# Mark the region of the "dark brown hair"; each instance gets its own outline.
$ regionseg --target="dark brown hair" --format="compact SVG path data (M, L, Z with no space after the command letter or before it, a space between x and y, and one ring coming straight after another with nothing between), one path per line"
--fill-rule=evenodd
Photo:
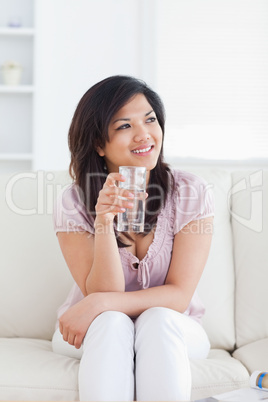
M82 97L75 111L70 127L68 137L69 148L71 153L71 160L69 170L71 176L77 185L81 193L81 197L88 213L88 220L93 224L95 217L95 207L99 192L102 188L107 176L104 160L96 151L97 147L103 148L106 142L109 142L108 131L109 124L113 116L134 96L138 94L143 94L154 111L164 136L165 120L165 113L163 104L159 96L141 80L128 76L123 76L117 75L105 79L91 87ZM166 200L170 184L171 176L169 167L163 160L163 143L156 166L150 173L149 185L147 189L148 197L146 204L145 229L145 235L148 234L156 223L159 212ZM118 246L121 247L127 246L120 239L116 232L117 238Z

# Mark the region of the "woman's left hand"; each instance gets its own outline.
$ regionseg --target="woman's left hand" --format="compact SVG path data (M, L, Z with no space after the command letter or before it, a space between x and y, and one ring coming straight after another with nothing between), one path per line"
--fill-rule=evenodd
M93 321L102 311L99 302L102 294L92 293L66 311L59 319L59 329L63 336L63 339L71 345L73 345L78 349L80 348L87 331L89 327Z

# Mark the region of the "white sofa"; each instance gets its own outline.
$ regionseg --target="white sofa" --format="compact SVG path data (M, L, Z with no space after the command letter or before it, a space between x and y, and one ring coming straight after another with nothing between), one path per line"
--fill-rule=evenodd
M74 401L79 399L77 381L79 360L54 354L51 348L51 340L56 319L56 310L65 299L73 281L62 256L53 229L52 218L53 200L60 189L70 181L67 172L39 172L0 176L1 251L0 284L0 400L57 401ZM242 387L248 386L249 376L252 370L268 370L268 191L268 170L232 171L210 168L197 168L189 170L205 178L214 189L216 204L214 235L210 255L198 288L199 294L206 306L206 313L203 324L209 336L212 348L208 359L191 361L193 379L192 400L203 398Z

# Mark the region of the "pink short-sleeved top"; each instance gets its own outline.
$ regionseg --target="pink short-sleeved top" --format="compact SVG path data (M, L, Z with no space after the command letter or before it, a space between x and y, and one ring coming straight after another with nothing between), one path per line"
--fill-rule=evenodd
M125 291L133 291L163 285L167 275L171 259L174 237L181 229L191 221L209 217L214 215L214 198L211 186L202 178L188 172L177 170L172 170L175 186L175 191L169 193L165 204L159 213L156 226L153 240L144 258L141 261L126 248L119 248L120 255L125 278ZM58 198L54 214L54 222L55 232L71 232L86 231L94 236L94 228L87 216L84 205L82 204L78 189L74 183L65 188ZM203 305L196 292L195 292L185 314L200 322L205 310ZM65 302L58 310L58 317L60 317L65 311L84 297L78 285L75 282Z

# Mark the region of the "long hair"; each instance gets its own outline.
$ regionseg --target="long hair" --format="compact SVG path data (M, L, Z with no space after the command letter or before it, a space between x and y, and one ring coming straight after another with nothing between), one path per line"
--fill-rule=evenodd
M123 76L117 75L105 79L91 87L83 96L78 104L71 123L68 135L68 142L71 155L71 160L69 168L69 172L81 192L88 216L89 221L92 223L95 218L95 207L99 193L103 186L107 176L104 160L97 152L98 147L103 148L109 140L108 133L108 126L113 116L134 96L138 94L143 94L155 112L156 116L164 137L165 121L165 112L163 104L159 96L143 81L129 76ZM150 173L150 177L147 190L148 196L146 203L145 228L145 235L149 233L156 223L158 215L162 207L165 203L169 188L171 176L169 166L163 161L163 142L157 163ZM122 242L116 231L117 242L119 247L123 247L128 246Z

